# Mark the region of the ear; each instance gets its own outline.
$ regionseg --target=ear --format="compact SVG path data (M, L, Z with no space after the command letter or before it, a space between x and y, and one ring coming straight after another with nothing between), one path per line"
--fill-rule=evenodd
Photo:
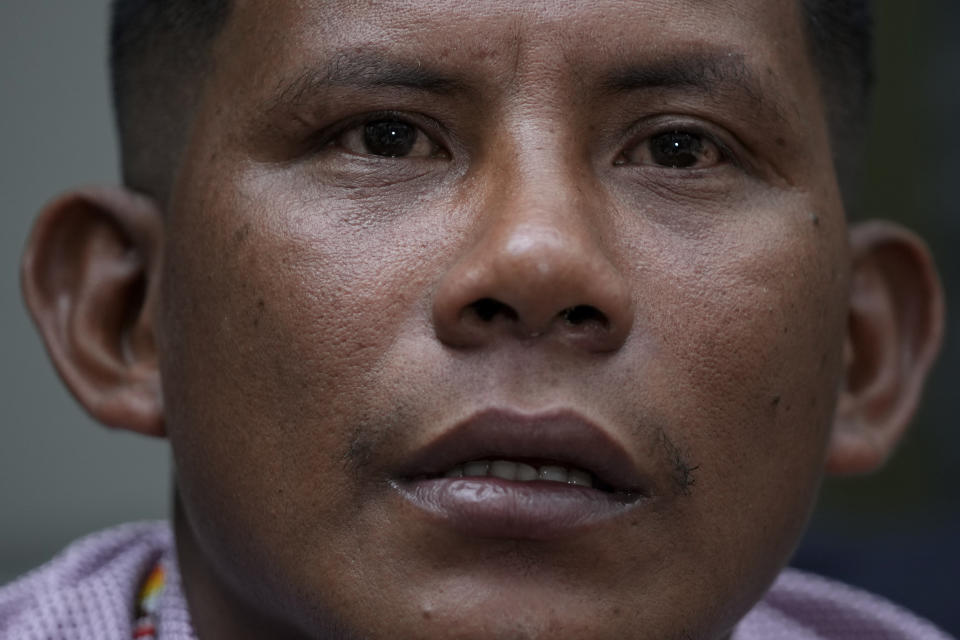
M163 230L159 208L148 198L120 188L98 188L72 192L51 203L38 216L23 257L21 279L26 304L45 343L49 356L69 390L94 418L106 425L155 436L164 436L162 400L154 330L154 318L157 302Z
M851 230L852 271L848 328L844 356L845 381L839 395L826 466L827 473L850 474L870 472L880 467L895 449L918 405L927 374L940 348L944 323L943 293L930 252L918 236L892 223L872 221L855 225Z

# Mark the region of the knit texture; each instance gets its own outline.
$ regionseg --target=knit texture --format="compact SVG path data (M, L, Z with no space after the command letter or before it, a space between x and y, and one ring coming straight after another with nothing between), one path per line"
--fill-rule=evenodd
M172 534L166 522L128 524L101 532L75 542L48 563L0 589L0 640L132 640L137 597L145 577L159 561L166 571L166 584L156 616L158 640L195 640L175 558ZM786 568L764 598L737 626L731 640L952 640L945 633L903 609L876 596L824 578Z
M127 524L91 535L73 543L48 563L0 589L0 640L132 640L137 598L143 581L158 561L166 568L166 587L160 601L157 624L158 640L195 640L182 590L173 549L172 533L168 524L160 522Z

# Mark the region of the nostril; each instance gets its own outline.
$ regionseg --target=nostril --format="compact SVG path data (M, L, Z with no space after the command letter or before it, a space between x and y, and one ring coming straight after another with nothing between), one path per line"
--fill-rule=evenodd
M517 321L518 317L517 312L509 306L492 298L483 298L472 303L468 306L481 320L488 322L493 320L498 314L509 320Z
M567 324L574 326L579 326L590 323L596 324L604 328L609 327L609 320L605 314L593 306L587 305L577 305L563 310L559 314Z

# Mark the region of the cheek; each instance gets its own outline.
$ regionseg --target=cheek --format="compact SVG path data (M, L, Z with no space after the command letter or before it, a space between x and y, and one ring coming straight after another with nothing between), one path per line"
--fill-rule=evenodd
M684 268L666 276L674 295L662 297L667 307L657 320L663 348L680 369L674 373L686 382L685 392L693 398L704 397L737 399L754 415L766 414L776 421L785 420L800 404L819 402L835 380L836 369L827 370L828 364L836 364L846 316L840 277L824 257L830 253L815 242L801 242L800 246L779 247L772 244L780 240L780 233L773 242L760 244L766 249L741 252L737 246L709 247ZM764 405L772 411L758 411ZM785 242L797 243L795 236Z
M272 202L270 207L243 209L230 202L206 202L174 221L166 256L161 347L168 426L176 455L178 484L191 519L216 544L265 544L267 548L304 539L304 533L321 526L348 528L346 513L361 519L356 506L370 504L351 467L363 462L363 435L371 429L372 415L383 416L374 404L388 391L377 378L398 335L425 332L427 313L415 311L425 298L409 292L426 290L419 261L410 261L409 255L431 255L433 248L408 239L428 237L427 229L362 228L293 203ZM264 549L244 548L230 555L255 559ZM227 532L240 529L252 532L243 540L228 540Z
M756 224L740 233L722 233L712 237L726 239L697 244L657 282L655 313L650 313L651 332L659 337L648 372L653 405L667 408L667 422L678 426L678 444L695 467L697 500L688 504L696 522L711 523L709 535L726 536L732 545L743 545L745 539L777 556L787 555L803 527L818 487L834 401L840 379L840 359L846 321L846 274L839 268L843 234L821 222L814 226L808 214L779 210L773 224ZM730 553L730 563L744 560L744 554Z

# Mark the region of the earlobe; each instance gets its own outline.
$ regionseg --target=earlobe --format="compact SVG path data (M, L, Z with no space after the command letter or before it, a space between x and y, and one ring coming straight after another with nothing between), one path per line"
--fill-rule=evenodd
M161 388L154 334L154 322L162 251L163 229L159 210L151 199L120 188L101 188L72 192L49 204L37 218L23 257L21 279L25 301L56 369L75 397L94 418L106 425L155 436L164 436Z
M844 383L840 391L826 466L827 472L837 474L866 473L879 468L897 446L918 405L926 377L940 348L944 319L943 293L929 249L916 235L894 224L874 221L853 226L850 237L853 262L847 336L844 348Z

